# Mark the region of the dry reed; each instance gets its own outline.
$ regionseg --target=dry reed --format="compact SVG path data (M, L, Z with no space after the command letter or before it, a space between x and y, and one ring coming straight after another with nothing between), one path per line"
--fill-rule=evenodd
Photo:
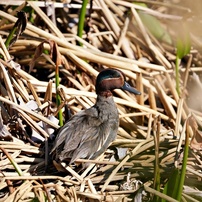
M76 36L77 24L73 22L78 19L78 13L71 9L81 6L77 4L67 4L68 9L61 7L62 3L58 2L50 9L55 9L57 16L57 27L43 11L43 6L40 2L30 1L26 3L17 0L12 2L18 7L5 7L6 1L0 2L4 9L0 10L0 55L0 74L1 78L0 89L0 100L1 114L4 123L13 137L1 131L0 152L0 171L1 180L0 185L1 195L0 201L30 201L36 198L40 201L108 201L131 201L138 189L144 189L151 194L156 194L169 201L176 201L151 188L151 182L154 176L155 144L153 135L157 133L156 124L160 124L159 143L159 161L162 181L168 179L173 166L179 166L181 162L180 152L184 143L187 118L192 112L198 121L201 121L201 110L190 107L187 103L190 72L199 74L201 70L200 52L196 49L194 36L191 53L185 59L182 64L181 75L182 96L178 96L175 86L175 80L173 60L175 59L175 47L155 38L145 26L139 14L140 11L150 14L161 20L181 22L183 12L187 13L189 8L178 6L171 7L167 3L145 1L152 7L143 7L129 1L115 0L94 0L91 16L89 18L89 31L84 33L83 40ZM65 178L45 170L46 163L45 144L50 135L50 131L58 128L57 122L53 122L53 118L61 107L62 111L66 105L73 115L81 110L92 106L96 99L94 84L95 78L100 70L109 67L118 68L124 72L128 81L143 93L139 98L119 90L114 91L114 99L117 104L120 116L120 125L117 138L106 152L96 160L79 159L78 163L88 163L88 167L81 173L76 173L73 168L64 165L68 173ZM62 98L61 106L57 108L55 102L56 89L54 83L54 76L55 66L48 56L43 54L36 62L34 67L30 70L29 66L38 45L44 40L44 49L50 51L49 39L55 41L62 56L63 64L60 70L61 83L57 90ZM28 23L25 31L8 51L4 44L12 26L16 20L15 13L26 6L34 11L35 24ZM186 184L190 186L194 184L200 189L202 159L200 151L193 151L187 164L187 177ZM23 172L20 177L4 153L3 149L10 154L13 160ZM40 143L34 142L30 137L35 131L44 142ZM37 108L31 109L29 105L30 101L35 101ZM118 151L123 154L118 160L113 154ZM170 33L173 41L177 33L171 29ZM77 41L83 43L83 47L77 45ZM128 176L128 188L124 187ZM165 22L164 27L169 30L168 26ZM9 182L13 189L8 189ZM199 60L193 58L198 54ZM170 8L174 8L173 15Z

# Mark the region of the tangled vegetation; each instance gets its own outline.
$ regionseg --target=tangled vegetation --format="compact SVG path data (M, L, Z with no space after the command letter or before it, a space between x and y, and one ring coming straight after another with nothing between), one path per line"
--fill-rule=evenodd
M132 1L112 0L70 1L66 4L62 1L24 1L16 0L7 5L5 0L0 2L0 107L1 111L0 122L0 201L98 201L202 201L201 184L202 156L201 152L202 144L202 117L201 96L202 84L200 79L202 70L200 24L200 1L193 2L187 1L175 1L171 4L166 1ZM88 166L81 172L77 172L73 167L63 164L65 172L57 172L49 163L49 151L57 129L74 114L93 105L96 97L94 84L96 76L101 70L111 67L123 70L128 82L142 92L141 96L136 97L119 89L114 91L114 99L117 104L120 116L120 125L117 138L105 153L95 160L79 159L77 163L88 162Z

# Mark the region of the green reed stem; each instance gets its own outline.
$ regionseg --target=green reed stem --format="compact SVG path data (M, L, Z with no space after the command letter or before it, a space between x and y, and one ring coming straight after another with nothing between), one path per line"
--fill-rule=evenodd
M180 96L180 82L179 69L179 65L181 60L180 59L177 55L176 58L176 66L175 70L176 78L176 89L179 96Z
M5 42L6 49L7 48L8 48L15 33L17 29L17 28L18 27L14 26L8 36Z
M86 9L88 1L88 0L83 0L81 11L79 16L78 29L77 34L81 39L82 37L84 26L86 13ZM83 45L80 41L79 44L80 46L84 46Z
M186 173L186 168L188 156L189 148L189 134L187 129L185 140L185 145L184 149L183 162L181 170L180 180L179 181L179 185L177 197L176 199L179 201L181 201L182 191L183 193L183 187L185 179Z
M55 82L56 80L56 89L57 89L60 83L59 80L59 67L56 67ZM59 125L62 126L63 126L63 120L62 109L60 109L58 113ZM57 91L56 92L56 103L58 107L60 106L61 102L61 98Z

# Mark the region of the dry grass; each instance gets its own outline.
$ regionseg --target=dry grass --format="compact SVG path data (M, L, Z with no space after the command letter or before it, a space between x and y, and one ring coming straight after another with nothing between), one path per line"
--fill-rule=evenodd
M88 21L89 31L84 33L83 40L76 36L77 24L73 22L78 19L78 10L70 8L60 8L52 9L53 18L57 20L57 26L49 18L38 5L39 2L28 2L29 8L33 8L35 24L28 23L25 32L8 51L4 43L13 25L17 21L16 12L21 10L26 4L16 0L17 8L3 6L0 12L0 53L4 59L0 59L1 92L0 99L1 113L4 125L6 131L1 130L0 155L1 182L0 183L1 197L0 201L30 201L37 198L42 201L131 201L140 186L153 195L156 191L151 189L154 176L154 167L155 159L159 158L162 184L168 178L174 166L180 167L186 130L186 120L192 112L200 127L201 119L201 106L199 93L201 88L200 80L194 79L191 74L200 76L201 66L201 55L198 45L198 39L196 33L191 33L192 50L189 55L185 57L181 64L181 95L179 96L176 90L175 71L175 46L153 36L144 25L139 14L139 9L158 18L169 33L174 43L178 32L171 25L176 23L180 26L183 16L189 12L188 7L179 5L168 5L164 3L144 1L148 3L148 8L143 8L128 1L106 0L93 0L93 11ZM130 83L142 92L141 96L136 97L121 90L115 90L114 97L120 113L120 125L117 138L113 143L109 150L98 159L93 161L80 159L79 162L90 162L89 166L81 173L76 173L72 168L67 167L69 173L65 175L55 175L45 168L47 164L47 140L50 135L50 127L57 130L58 126L50 117L56 116L58 111L55 102L56 91L54 81L55 66L48 55L43 54L36 62L34 67L30 70L29 66L38 45L45 40L52 40L56 42L62 55L63 65L60 70L61 84L58 90L62 98L62 107L66 106L74 114L81 110L92 106L95 101L94 82L98 72L104 68L114 67L122 70ZM201 189L201 172L202 164L200 146L202 141L198 141L195 150L190 148L187 169L186 185ZM30 138L34 131L39 134L44 141L38 144ZM110 160L111 156L117 151L122 152L124 157L119 159ZM38 106L32 111L27 104L34 100ZM50 46L46 41L43 48L50 51ZM128 148L127 153L119 149L114 148ZM16 163L17 169L11 164L11 160ZM77 42L83 43L83 47L78 46ZM39 124L40 120L44 124L42 128ZM155 153L155 148L159 148L159 153ZM194 138L194 126L191 133ZM157 138L159 145L153 140ZM55 5L61 6L61 3Z

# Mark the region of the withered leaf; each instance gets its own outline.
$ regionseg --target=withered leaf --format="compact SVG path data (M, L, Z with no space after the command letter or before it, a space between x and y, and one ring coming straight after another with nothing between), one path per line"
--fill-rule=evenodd
M29 65L30 69L29 67L29 73L32 72L34 66L36 61L41 55L43 53L44 49L43 45L45 41L42 42L37 46L35 51L34 56L30 62Z
M197 150L201 150L202 148L202 131L199 130L198 127L197 121L195 120L193 116L191 116L188 121L189 127L190 125L193 131L193 136L190 143L190 147L193 149Z
M194 137L193 135L192 139L190 143L190 147L193 149L197 150L201 150L202 148L202 131L200 131L197 129L196 131L195 129Z
M54 63L55 63L57 69L62 63L62 60L61 55L58 49L57 43L54 41L52 41L50 42L52 46L51 47L51 54L50 55Z
M44 43L48 43L50 46L50 53L49 55L52 60L55 63L57 71L58 69L58 68L62 63L62 58L60 53L58 49L58 47L55 41L51 40L45 40L39 44L36 49L35 52L34 56L30 62L29 67L30 65L29 74L32 71L36 61L42 54L44 51Z
M26 29L27 23L27 17L25 12L21 11L17 13L18 19L14 25L13 30L12 28L12 32L14 30L16 31L15 35L11 40L9 46L9 48L16 42L19 37L24 31Z

